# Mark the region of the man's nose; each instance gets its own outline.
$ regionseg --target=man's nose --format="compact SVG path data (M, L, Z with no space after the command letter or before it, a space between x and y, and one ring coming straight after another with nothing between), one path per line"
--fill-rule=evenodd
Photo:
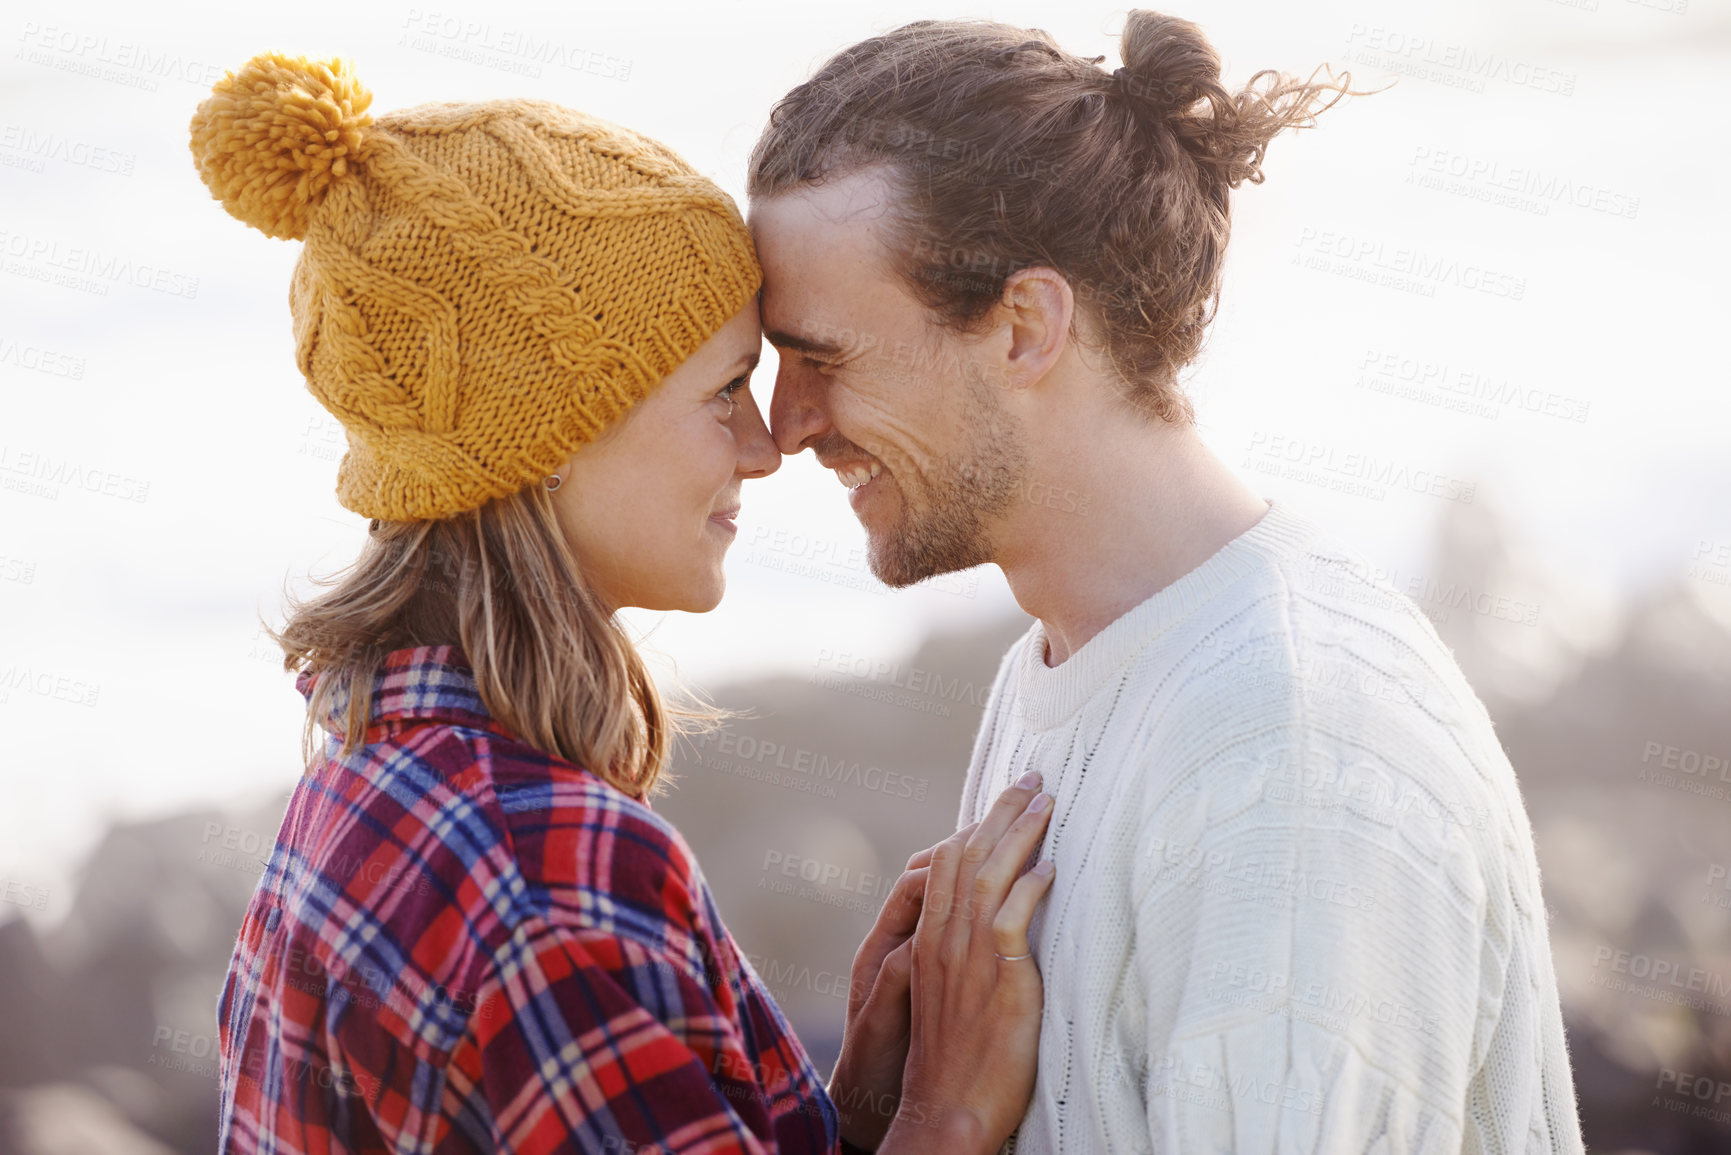
M771 434L780 453L793 455L810 446L830 429L825 383L820 373L798 365L795 355L780 356L770 409Z

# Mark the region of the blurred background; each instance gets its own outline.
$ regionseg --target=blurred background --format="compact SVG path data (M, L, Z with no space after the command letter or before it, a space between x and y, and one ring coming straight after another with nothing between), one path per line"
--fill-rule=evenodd
M1388 92L1346 101L1269 149L1266 183L1237 191L1224 297L1207 352L1187 378L1207 440L1260 488L1323 522L1429 614L1494 717L1533 817L1587 1141L1594 1151L1678 1154L1731 1151L1731 395L1722 351L1731 174L1722 81L1731 62L1731 7L1692 0L1193 2L1173 11L1203 25L1237 83L1264 67L1305 75L1324 61ZM426 101L530 95L574 105L664 140L742 199L745 158L773 101L839 47L920 16L981 16L1039 28L1112 69L1125 9L1083 3L639 4L318 4L271 9L23 0L0 18L0 969L0 1155L202 1153L215 1142L216 1002L239 922L296 776L302 701L261 629L290 590L349 561L365 528L332 495L342 430L309 396L293 365L286 291L298 244L270 240L226 216L200 183L187 152L187 120L213 81L263 48L353 58L380 111ZM631 615L660 675L754 714L679 756L676 789L659 804L695 846L730 927L826 1072L839 1042L849 961L902 861L953 829L963 770L999 655L1030 623L991 566L890 592L865 571L862 536L833 480L805 454L747 489L723 607L709 615ZM776 362L769 348L754 391L767 407Z

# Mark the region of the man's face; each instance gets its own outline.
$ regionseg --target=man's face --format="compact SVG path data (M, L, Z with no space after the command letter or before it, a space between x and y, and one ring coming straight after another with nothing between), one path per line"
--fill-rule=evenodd
M785 455L808 448L849 487L851 506L868 533L868 563L879 580L897 587L992 560L994 521L1009 509L1027 468L1021 430L996 393L992 336L962 336L934 322L890 266L887 208L892 191L880 173L864 172L751 203L750 223L766 278L761 299L765 335L781 354L770 412L772 437Z

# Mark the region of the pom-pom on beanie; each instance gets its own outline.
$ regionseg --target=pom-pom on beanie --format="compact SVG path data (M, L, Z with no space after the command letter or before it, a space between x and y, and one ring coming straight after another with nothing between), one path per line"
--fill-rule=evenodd
M316 61L263 53L219 81L191 119L191 147L201 178L229 213L274 238L303 240L290 291L297 363L313 395L345 428L349 448L339 466L336 492L341 505L366 517L400 520L450 517L542 480L641 399L751 300L762 280L751 239L733 199L664 146L626 129L550 102L527 99L425 104L373 118L370 94L344 60Z

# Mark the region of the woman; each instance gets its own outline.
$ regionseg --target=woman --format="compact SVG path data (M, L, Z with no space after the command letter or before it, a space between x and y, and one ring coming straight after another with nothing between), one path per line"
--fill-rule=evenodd
M707 611L718 603L743 480L772 473L780 460L747 387L760 345L757 261L734 202L660 144L546 101L429 104L372 119L369 94L345 66L270 53L225 76L192 119L192 150L204 181L230 213L274 237L305 240L290 288L298 364L312 392L348 431L337 497L373 524L360 559L315 600L293 606L278 639L308 705L307 766L243 924L220 1003L222 1152L992 1151L1009 1135L1031 1094L1042 988L1025 936L1051 868L1020 873L1051 812L1034 779L1006 792L994 815L911 859L854 962L842 1054L827 1091L775 1003L730 938L688 846L648 804L673 737L705 718L664 704L613 614L622 606Z

